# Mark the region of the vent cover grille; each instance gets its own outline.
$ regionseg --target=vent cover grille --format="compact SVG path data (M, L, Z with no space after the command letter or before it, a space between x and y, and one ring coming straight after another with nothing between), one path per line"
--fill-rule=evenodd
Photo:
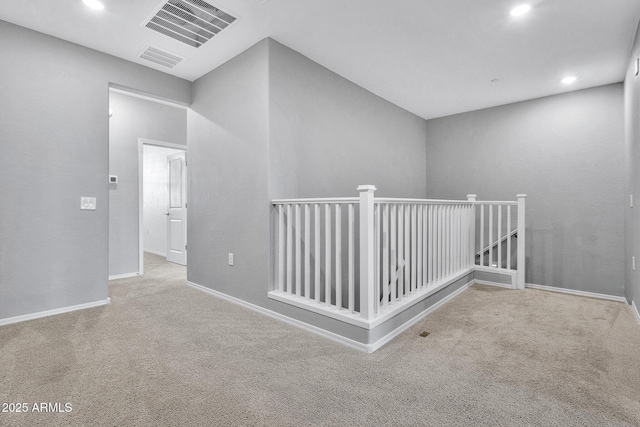
M198 48L210 40L234 22L236 18L208 3L201 0L168 0L163 2L154 14L143 25L148 28L193 47Z
M144 59L169 68L173 68L183 61L184 58L178 56L155 47L147 45L139 54L139 58Z

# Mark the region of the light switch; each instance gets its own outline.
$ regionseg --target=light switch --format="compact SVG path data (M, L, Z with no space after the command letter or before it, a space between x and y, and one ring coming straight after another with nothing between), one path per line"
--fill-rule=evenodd
M229 253L228 256L228 262L229 266L233 266L234 264L234 257L233 253Z
M96 210L96 198L94 197L81 197L81 210Z

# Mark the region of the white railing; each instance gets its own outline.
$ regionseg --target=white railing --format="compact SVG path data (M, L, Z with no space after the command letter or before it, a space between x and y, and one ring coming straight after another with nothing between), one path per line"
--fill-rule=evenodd
M510 270L516 274L515 287L519 289L524 289L525 240L525 204L526 194L517 194L517 201L494 201L490 202L476 201L476 195L468 195L468 200L473 201L476 206L476 233L479 237L478 243L479 247L476 250L476 263L481 267L500 270ZM513 247L512 242L513 238L517 239L517 245ZM515 250L516 256L512 256Z
M511 206L518 206L518 226L524 226L524 197L520 208L519 202L476 202L474 194L462 201L410 199L374 198L375 186L359 186L360 198L289 199L272 201L276 211L275 286L269 297L352 323L371 327L476 269L476 242L480 247L481 267L484 260L485 245L497 237L499 250L503 228L511 229ZM520 234L518 240L518 266L524 266L524 261L520 261L520 254L524 255L524 245L520 251ZM502 267L501 249L498 253L497 270ZM488 257L491 265L493 249L490 244ZM504 225L502 218L503 205L507 211ZM507 267L510 263L510 245L507 254ZM497 214L497 225L494 225L494 210ZM524 237L524 227L519 233Z
M276 200L272 203L277 206L278 228L277 258L278 262L277 291L303 298L335 308L346 309L351 313L355 313L355 276L357 272L355 260L355 245L356 221L355 212L359 207L358 198L335 198L327 199ZM346 271L343 267L344 260L343 251L344 242L342 228L346 219L347 262ZM343 281L345 270L347 280ZM346 298L342 297L346 288ZM344 209L346 217L342 214Z
M465 201L419 200L405 199L375 199L374 231L376 252L374 262L375 283L380 289L381 298L374 301L374 314L378 314L392 305L421 292L421 291L473 267L474 255L472 250L473 218L473 203Z

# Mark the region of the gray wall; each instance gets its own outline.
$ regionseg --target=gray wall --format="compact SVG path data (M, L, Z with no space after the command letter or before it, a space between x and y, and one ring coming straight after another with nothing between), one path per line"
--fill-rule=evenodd
M377 188L376 196L426 198L426 171L424 161L426 154L426 128L424 120L358 86L276 41L270 40L269 78L270 156L271 167L270 190L272 198L358 196L356 189L359 184L374 184Z
M268 299L270 268L270 199L281 197L357 196L357 184L374 183L380 188L379 194L416 197L425 197L425 121L368 92L271 39L266 39L194 83L194 98L188 118L189 170L189 253L188 280L362 342L369 342L371 336L366 330ZM234 252L235 267L227 266L227 252Z
M192 104L188 114L188 134L189 156L188 181L189 190L188 231L189 260L188 265L188 280L253 303L263 303L266 298L269 258L269 202L268 185L269 175L268 152L268 47L266 39L194 82ZM229 251L235 254L234 267L227 266Z
M187 109L175 107L110 91L109 104L114 113L109 122L109 175L118 175L118 185L109 185L109 276L139 272L138 259L139 211L138 139L142 138L183 145L186 144L187 118Z
M468 193L477 193L480 200L514 200L517 193L527 193L527 265L526 282L536 284L622 296L624 291L624 207L627 202L624 190L623 89L620 83L427 121L427 183L429 198L462 198Z
M636 306L640 306L640 279L638 275L640 271L640 236L638 230L640 230L640 183L639 179L640 159L640 76L635 76L635 61L640 55L640 27L639 27L632 50L624 84L625 104L625 155L627 176L626 187L626 197L633 193L635 206L632 210L629 205L625 204L626 255L625 260L625 295L629 301L634 301ZM632 255L636 257L637 269L633 272L631 260Z
M0 158L0 313L0 319L107 299L108 269L108 83L130 87L188 104L191 99L190 83L147 68L14 25L0 21L0 51L11 60L4 61L0 73L0 144L3 154ZM81 196L97 196L97 211L79 210Z

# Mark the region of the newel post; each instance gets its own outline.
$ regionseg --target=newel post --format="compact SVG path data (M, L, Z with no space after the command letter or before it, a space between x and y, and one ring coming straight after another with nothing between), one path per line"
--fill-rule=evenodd
M469 242L470 248L469 247L471 266L475 266L476 242L476 208L474 203L476 202L477 196L476 194L467 194L467 198L468 202L472 203L471 210L471 215L470 222L469 226L470 228L469 232L470 236Z
M526 265L525 248L525 206L526 194L517 194L518 204L518 216L517 259L516 289L525 289L525 269Z
M374 313L374 296L375 294L374 271L374 193L377 188L373 185L360 185L357 189L360 193L359 203L360 219L360 241L359 245L360 253L360 314L363 319L368 320L372 320Z

